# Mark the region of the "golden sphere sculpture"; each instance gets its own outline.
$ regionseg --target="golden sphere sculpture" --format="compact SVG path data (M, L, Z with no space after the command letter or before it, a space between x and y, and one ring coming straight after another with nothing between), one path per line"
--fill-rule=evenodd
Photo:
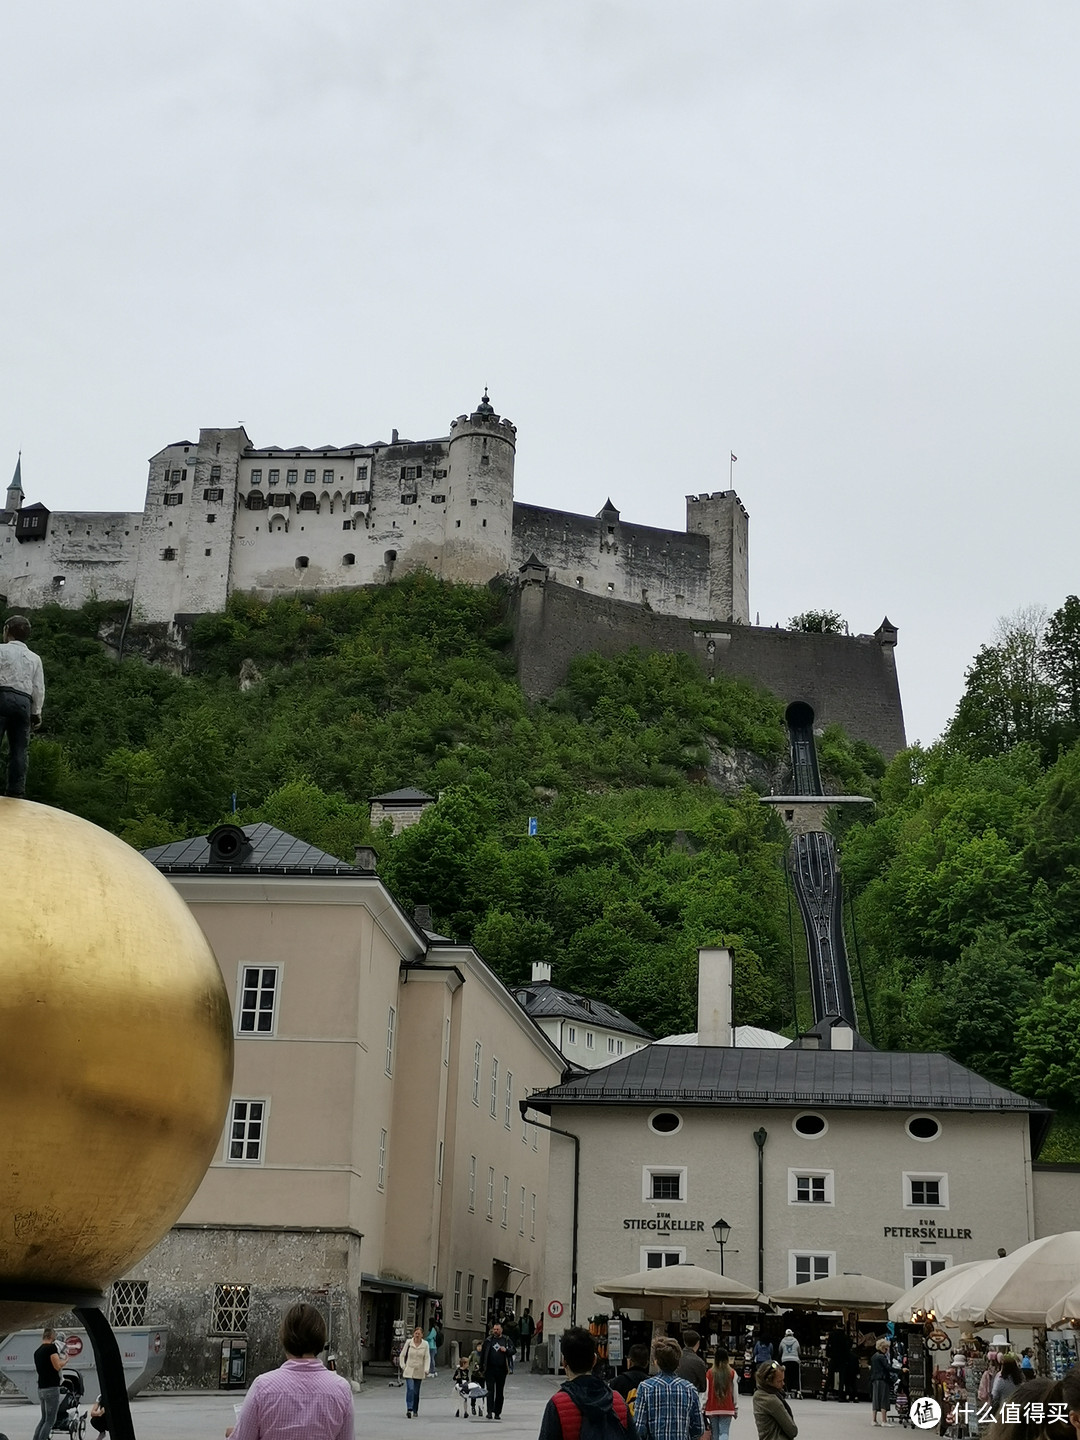
M0 798L0 1105L3 1114L0 1177L0 1285L102 1290L144 1256L171 1227L197 1189L220 1139L232 1080L233 1050L231 1012L224 982L211 948L184 902L153 866L118 838L70 813L21 800ZM0 1299L0 1334L37 1323L67 1306Z

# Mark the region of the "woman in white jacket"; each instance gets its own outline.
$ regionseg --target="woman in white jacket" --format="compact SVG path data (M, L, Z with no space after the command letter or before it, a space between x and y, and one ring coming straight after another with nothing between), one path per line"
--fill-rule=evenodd
M414 1331L411 1339L403 1345L399 1357L399 1364L405 1380L406 1392L407 1418L412 1418L418 1413L421 1381L431 1372L430 1350L421 1328L417 1327Z

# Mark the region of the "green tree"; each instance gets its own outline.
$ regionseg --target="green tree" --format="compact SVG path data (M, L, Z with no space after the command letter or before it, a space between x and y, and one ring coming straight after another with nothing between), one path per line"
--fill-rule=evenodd
M846 633L847 625L839 612L825 609L811 609L790 617L787 629L811 633L838 634Z
M1020 1019L1018 1030L1020 1058L1013 1071L1012 1084L1020 1092L1056 1106L1074 1110L1080 1091L1080 966L1058 964L1046 979L1040 996Z
M1049 619L1042 636L1041 659L1044 673L1055 691L1059 715L1066 728L1068 741L1075 740L1080 733L1080 599L1076 596L1068 596L1063 604Z
M998 620L995 643L981 647L965 676L965 690L946 733L947 743L974 756L987 756L1001 753L1019 744L1030 744L1044 751L1052 739L1058 707L1057 694L1044 663L1045 610L1032 606Z

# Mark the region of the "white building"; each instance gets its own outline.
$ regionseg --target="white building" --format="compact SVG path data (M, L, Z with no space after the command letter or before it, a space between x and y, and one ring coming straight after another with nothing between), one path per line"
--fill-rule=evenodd
M591 1069L607 1065L613 1060L635 1052L651 1042L653 1037L613 1007L604 1002L561 989L551 983L551 965L541 962L533 962L531 984L515 989L515 997L529 1016L544 1032L569 1063L582 1069Z

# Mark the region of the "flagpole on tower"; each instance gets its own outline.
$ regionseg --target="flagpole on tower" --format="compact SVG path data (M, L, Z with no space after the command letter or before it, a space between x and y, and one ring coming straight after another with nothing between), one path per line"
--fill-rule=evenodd
M728 451L730 455L729 472L729 489L733 489L733 466L737 459L733 452Z

